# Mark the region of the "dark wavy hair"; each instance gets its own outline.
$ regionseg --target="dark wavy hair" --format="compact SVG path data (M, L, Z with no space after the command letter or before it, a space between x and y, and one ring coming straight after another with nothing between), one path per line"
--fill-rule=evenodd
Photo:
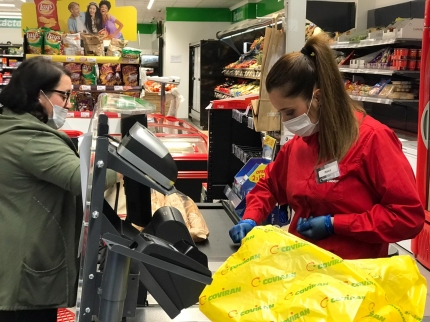
M106 5L109 11L111 8L111 4L110 2L106 0L101 0L103 1L100 1L99 5L99 9L102 5Z
M94 33L92 29L92 20L89 11L90 6L93 5L96 7L95 18L95 23L97 30L97 32L103 29L102 19L102 15L101 14L100 9L96 3L95 2L91 2L87 7L87 10L85 14L85 22L86 28L89 33Z
M41 90L49 95L50 90L55 89L58 85L63 75L71 76L70 72L59 65L41 57L36 57L24 61L14 72L12 77L9 83L0 94L0 104L8 108L15 113L20 114L28 113L34 116L45 124L48 120L48 115L39 100Z

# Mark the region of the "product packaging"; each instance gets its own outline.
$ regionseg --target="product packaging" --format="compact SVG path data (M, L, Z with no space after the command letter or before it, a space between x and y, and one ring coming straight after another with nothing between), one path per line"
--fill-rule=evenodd
M62 42L63 32L59 31L50 30L46 30L44 36L44 53L48 55L61 55L62 53Z
M64 52L65 55L83 55L83 50L81 46L81 38L79 33L74 33L76 34L65 34L63 38L63 42Z
M65 63L63 67L71 72L71 76L72 84L75 85L80 85L81 81L82 73L82 65L78 63Z
M294 322L302 321L311 322L325 321L329 322L382 321L392 322L397 321L414 322L423 320L427 291L426 280L420 273L414 259L409 256L394 256L389 258L350 260L344 260L336 255L279 228L269 225L254 227L242 241L239 250L227 259L214 274L212 283L205 287L199 298L199 307L209 320L220 322L252 322L271 321Z
M96 69L95 64L87 63L83 63L82 66L82 81L81 83L85 85L97 85L97 73Z
M47 28L53 30L59 31L60 27L58 21L57 4L57 0L35 0L36 13L38 25L39 28Z
M127 86L138 86L138 75L139 77L138 65L122 65L122 70L123 84Z
M90 56L104 56L103 36L94 34L81 34L81 37L83 41L84 45L85 55Z
M28 44L26 49L27 53L32 54L42 54L43 52L43 37L44 33L42 29L34 28L29 28L31 29L26 29L25 32Z
M120 57L122 56L122 51L125 46L126 46L127 42L125 39L125 41L121 41L120 39L113 38L110 43L108 47L107 54L107 56L111 56Z
M122 49L122 56L123 58L134 59L139 59L141 52L141 50L129 47L126 47Z

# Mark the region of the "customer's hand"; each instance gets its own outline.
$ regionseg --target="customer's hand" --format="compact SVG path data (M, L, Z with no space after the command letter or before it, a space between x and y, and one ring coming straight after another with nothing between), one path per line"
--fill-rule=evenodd
M256 222L253 220L249 219L245 219L238 222L235 226L230 229L229 234L231 238L234 243L240 243L245 236L256 226Z
M309 217L308 219L304 218L299 218L297 225L297 231L302 235L308 238L316 240L320 240L325 238L329 236L334 233L334 229L331 215L324 215L326 216L321 216L313 218L314 217Z

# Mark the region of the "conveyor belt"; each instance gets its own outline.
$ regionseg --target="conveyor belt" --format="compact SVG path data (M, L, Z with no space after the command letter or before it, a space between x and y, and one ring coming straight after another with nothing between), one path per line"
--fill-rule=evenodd
M208 240L202 243L196 243L199 249L208 257L210 270L214 271L232 254L237 251L239 245L234 245L228 234L229 229L234 225L233 221L224 209L222 204L202 204L197 204L205 220L210 232ZM148 322L167 322L171 321L186 322L206 322L210 321L199 311L198 304L182 311L180 315L173 320L170 319L161 307L157 305L150 295L148 297L149 307L142 308L138 308L136 314L136 318L127 318L127 322L143 321Z

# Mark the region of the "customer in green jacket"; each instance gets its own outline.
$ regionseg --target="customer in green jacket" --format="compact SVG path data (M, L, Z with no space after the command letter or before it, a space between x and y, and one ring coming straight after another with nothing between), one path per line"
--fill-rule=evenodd
M77 283L79 267L78 244L82 219L80 163L79 156L72 142L67 135L56 130L63 125L70 104L69 99L72 85L69 72L61 67L40 57L24 61L14 73L10 82L0 94L1 113L0 118L0 322L33 321L56 322L57 307L70 307L76 304ZM116 180L116 173L109 170L107 177L107 186L113 185Z

